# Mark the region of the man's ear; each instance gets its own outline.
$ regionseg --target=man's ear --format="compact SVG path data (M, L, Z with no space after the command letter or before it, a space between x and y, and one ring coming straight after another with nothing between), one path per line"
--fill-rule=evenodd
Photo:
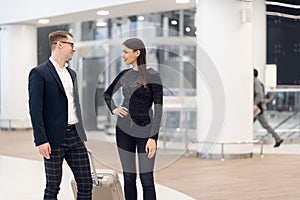
M57 48L61 49L63 46L63 44L59 41L58 40L56 46L57 44Z

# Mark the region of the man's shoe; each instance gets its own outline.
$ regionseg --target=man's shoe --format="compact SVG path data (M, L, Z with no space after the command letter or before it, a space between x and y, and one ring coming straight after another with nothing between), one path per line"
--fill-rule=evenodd
M275 143L274 147L279 147L284 140L282 139L281 139Z

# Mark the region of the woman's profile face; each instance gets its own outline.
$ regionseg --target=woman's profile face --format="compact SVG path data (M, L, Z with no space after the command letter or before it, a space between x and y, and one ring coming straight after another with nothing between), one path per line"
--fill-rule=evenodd
M127 63L127 65L134 64L132 65L136 64L138 55L139 55L139 51L134 51L134 50L127 47L123 45L122 48L122 57L126 65Z

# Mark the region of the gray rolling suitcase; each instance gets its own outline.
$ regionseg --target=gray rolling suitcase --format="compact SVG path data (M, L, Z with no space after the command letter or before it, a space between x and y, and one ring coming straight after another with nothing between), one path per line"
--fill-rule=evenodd
M88 153L90 161L92 173L93 184L92 199L95 200L124 200L124 197L122 189L117 172L115 170L109 169L96 170L92 154L89 150ZM71 182L71 184L75 200L77 197L77 187L74 178Z

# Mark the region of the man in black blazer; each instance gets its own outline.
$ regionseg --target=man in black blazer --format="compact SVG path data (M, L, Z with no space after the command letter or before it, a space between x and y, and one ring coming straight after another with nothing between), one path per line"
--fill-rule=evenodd
M51 56L47 61L32 69L29 75L29 107L34 136L34 141L40 153L44 158L46 177L46 187L44 193L44 199L56 199L60 188L62 173L62 165L64 158L70 167L74 175L78 187L77 199L87 200L91 200L92 188L92 183L89 159L88 160L87 150L84 143L87 139L82 123L82 119L75 71L68 67L67 61L71 60L75 50L73 38L72 34L64 31L56 31L49 34L49 42L51 50Z

